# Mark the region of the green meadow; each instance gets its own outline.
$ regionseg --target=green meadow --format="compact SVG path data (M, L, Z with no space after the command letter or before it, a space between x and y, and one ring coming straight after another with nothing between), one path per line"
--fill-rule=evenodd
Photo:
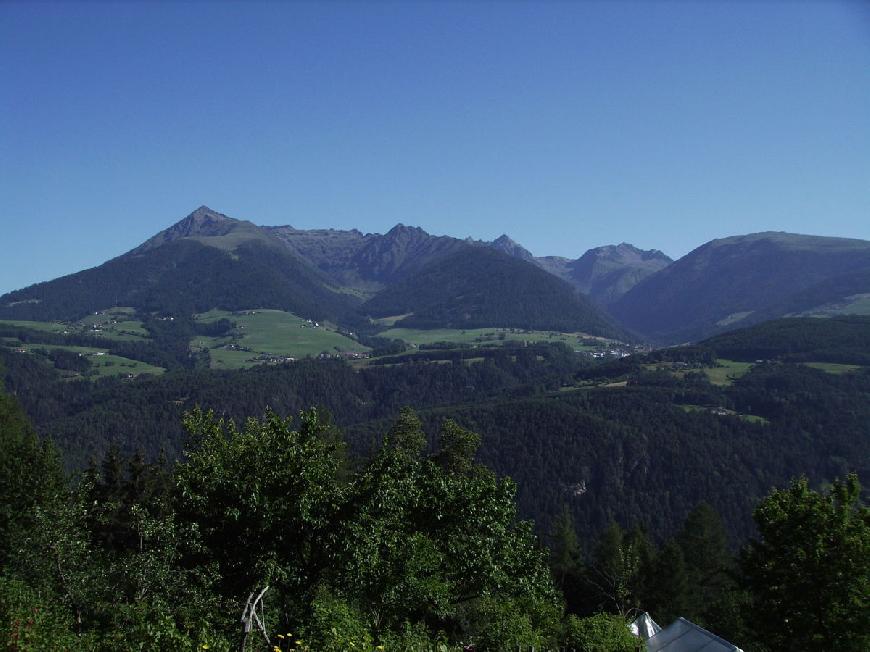
M715 385L726 386L731 385L734 381L747 373L754 364L750 362L743 362L724 359L717 359L717 366L703 368L711 383Z
M17 320L0 320L0 326L4 326L54 333L62 333L69 330L69 325L59 322L48 322Z
M90 363L90 369L83 374L62 373L66 376L73 377L98 378L102 377L147 374L159 375L164 373L165 369L136 360L108 353L106 349L93 347L62 345L18 343L14 346L22 349L29 354L37 354L41 350L49 352L59 350L80 354L87 357Z
M485 346L498 346L507 341L544 342L561 342L577 350L592 350L596 348L582 344L582 340L592 337L583 333L563 333L551 331L526 331L522 329L489 327L473 329L436 329L426 330L403 328L392 328L379 333L378 335L385 338L402 340L417 347L443 342L459 344ZM604 345L606 340L594 337Z
M370 350L353 339L338 332L331 326L321 323L317 326L291 313L277 310L258 310L232 312L215 309L197 316L196 320L205 323L212 323L221 319L227 319L235 325L227 336L215 337L195 336L191 342L192 349L208 349L212 368L231 369L248 367L261 363L254 358L264 355L298 358L317 355L323 352L334 354L341 352L363 353ZM230 346L238 347L247 350L236 350Z
M87 315L70 326L81 333L90 334L109 339L132 341L148 337L149 333L144 327L142 322L133 318L135 310L129 307L114 307L97 313Z
M125 307L113 307L100 312L88 315L74 322L50 322L15 320L0 320L0 326L6 326L58 334L91 335L111 340L128 341L140 340L149 336L148 332L140 321L133 318L135 312L133 308Z
M856 372L864 368L860 365L823 362L807 362L803 365L816 369L837 375Z

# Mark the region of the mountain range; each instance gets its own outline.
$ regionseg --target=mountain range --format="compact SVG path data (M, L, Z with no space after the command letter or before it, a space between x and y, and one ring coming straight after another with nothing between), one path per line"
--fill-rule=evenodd
M867 312L870 301L870 241L769 232L711 240L675 262L658 250L642 250L628 243L594 248L573 259L552 256L536 257L505 234L491 242L432 235L418 227L398 224L384 234L332 229L301 230L288 226L258 226L203 206L134 249L99 266L0 296L0 319L75 319L86 313L120 305L166 314L222 309L277 308L315 319L327 319L360 329L380 322L415 328L467 328L494 326L586 332L595 335L640 339L666 344L697 340L724 331L783 316Z

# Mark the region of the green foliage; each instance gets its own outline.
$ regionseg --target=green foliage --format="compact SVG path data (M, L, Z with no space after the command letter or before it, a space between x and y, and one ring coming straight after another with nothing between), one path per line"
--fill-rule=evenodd
M689 609L702 609L704 605L690 602L689 595L691 587L686 563L681 547L671 540L658 553L646 578L647 597L644 607L660 622L668 624L680 616L687 616Z
M0 577L0 646L11 652L38 652L49 650L77 649L79 642L74 634L72 614L62 606L52 594L42 595L19 580Z
M488 598L483 598L476 602L469 610L470 621L476 624L473 633L476 646L481 650L494 651L534 646L538 648L554 639L555 629L543 633L538 626L537 628L532 615L521 602Z
M638 639L631 634L624 619L619 616L602 613L583 618L572 615L567 616L565 627L565 645L580 652L635 652L638 648Z
M361 612L343 600L334 596L327 589L319 589L310 605L310 615L301 632L302 638L310 648L319 652L345 652L351 649L370 650L373 646L371 633L367 622Z
M644 569L651 564L652 551L643 531L637 529L626 534L618 524L612 522L600 538L585 573L586 583L597 601L597 608L625 617L639 606Z
M35 526L34 515L37 506L49 503L60 493L63 483L63 478L57 453L50 443L40 442L15 400L0 393L0 495L0 570L4 569L20 547L22 541Z
M683 600L683 609L679 614L702 626L717 632L723 631L722 625L727 625L721 618L731 612L730 605L734 598L730 594L736 590L734 558L728 547L725 529L719 514L708 503L702 503L690 512L676 540L685 562L686 589Z
M288 591L294 592L311 588L312 573L322 565L326 529L334 518L341 489L336 480L339 464L335 454L337 446L313 410L301 416L298 430L291 429L291 421L268 412L263 420L248 419L241 430L234 423L215 419L213 414L196 410L186 417L185 425L192 437L187 459L176 467L176 501L180 517L196 529L206 557L218 564L225 593L241 600L258 585L276 581Z
M860 486L856 475L851 475L844 481L836 481L829 491L818 492L811 489L806 478L795 480L788 489L773 491L757 508L754 515L759 531L759 539L752 541L745 552L742 563L747 585L753 596L750 617L759 639L773 649L799 648L806 651L825 650L860 651L870 648L870 626L866 617L870 603L870 509L860 504Z

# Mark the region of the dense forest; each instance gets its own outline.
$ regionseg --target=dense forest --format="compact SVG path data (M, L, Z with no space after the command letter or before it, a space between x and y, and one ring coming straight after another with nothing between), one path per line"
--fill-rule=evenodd
M0 395L0 499L0 640L11 650L231 650L309 651L570 649L603 652L634 652L639 644L625 624L643 610L664 623L683 615L753 650L865 650L870 636L864 617L870 573L870 512L859 501L860 487L854 474L819 493L803 478L763 499L754 514L759 533L735 558L718 514L706 504L696 505L674 537L656 545L640 527L627 531L613 522L594 540L577 528L566 508L548 533L549 551L536 540L532 523L518 519L514 483L474 461L481 437L449 420L441 421L435 446L429 446L420 419L404 409L366 459L354 458L331 421L313 409L287 420L272 412L237 424L196 409L185 415L185 456L170 470L165 459L151 464L138 454L125 459L115 447L75 478L66 480L52 444L39 441L13 399ZM813 593L801 592L805 582L812 582ZM784 608L793 618L782 623Z
M586 297L568 283L528 263L489 249L477 247L473 256L461 251L434 262L365 303L360 310L375 317L406 315L396 325L411 328L475 328L498 324L507 327L580 331L609 336L621 336L623 331Z
M6 386L20 401L39 432L57 442L69 470L85 468L114 442L125 456L141 453L146 460L179 458L184 445L183 414L197 406L237 420L271 409L286 417L315 405L343 429L352 452L363 460L377 447L390 422L405 405L417 409L432 447L441 421L447 417L481 434L480 462L517 481L520 515L534 519L543 534L567 506L578 529L594 537L614 521L627 528L643 526L656 543L674 535L697 502L704 499L722 515L731 546L742 544L753 531L751 507L770 488L803 473L814 482L828 482L855 470L863 478L870 472L870 373L859 365L867 358L866 317L830 320L782 320L703 343L600 363L560 345L512 345L490 349L431 350L358 369L338 360L307 360L240 371L209 371L179 343L202 323L149 321L152 338L141 343L105 342L113 350L140 348L153 359L164 359L169 372L163 376L72 382L58 379L56 366L64 361L18 354L0 347L6 366ZM710 374L729 371L719 361L725 356L752 361L745 373L722 384L712 383ZM853 371L838 374L802 364L814 360L856 365ZM31 343L61 336L30 331Z

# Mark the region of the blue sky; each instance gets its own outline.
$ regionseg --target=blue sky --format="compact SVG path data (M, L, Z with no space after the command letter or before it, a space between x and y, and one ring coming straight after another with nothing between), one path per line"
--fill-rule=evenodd
M492 239L505 232L538 255L578 256L590 247L625 241L678 256L715 237L772 229L870 239L870 12L863 3L813 2L451 3L0 3L0 292L90 267L128 250L202 204L254 223L385 231L398 222L422 226L432 233Z

